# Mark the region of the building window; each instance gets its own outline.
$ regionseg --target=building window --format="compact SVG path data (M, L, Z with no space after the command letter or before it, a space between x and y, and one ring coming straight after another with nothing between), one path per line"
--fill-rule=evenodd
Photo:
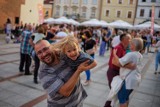
M118 3L121 4L122 4L122 0L118 0Z
M78 4L78 0L73 0L73 4Z
M19 17L15 17L15 24L19 24Z
M120 18L121 14L121 11L117 11L117 18Z
M82 9L82 17L85 18L86 18L86 8L84 6Z
M127 18L132 18L132 12L130 11L129 10Z
M152 15L152 10L150 10L149 13L149 17L153 16Z
M106 10L106 17L109 17L109 10Z
M77 12L78 7L74 6L72 8L72 14L74 14L74 16Z
M92 4L95 5L97 5L97 0L92 0Z
M56 8L56 16L57 16L61 15L59 14L60 12L60 7L58 5Z
M96 12L96 8L92 8L91 11L91 18L95 18Z
M156 0L151 0L151 2L156 2Z
M131 4L132 5L134 1L133 0L129 0L129 4Z
M49 15L49 11L47 9L45 12L45 16L43 17L47 18Z
M88 4L88 0L83 0L83 4Z
M66 7L64 7L64 11L63 15L66 16L67 14L68 8Z
M60 5L61 1L62 0L57 0L57 4L58 2Z
M111 3L111 1L109 0L107 0L107 3Z
M140 17L144 17L144 9L141 9L140 12Z
M64 4L68 4L70 2L68 0L64 0Z
M146 2L146 0L142 0L142 2Z

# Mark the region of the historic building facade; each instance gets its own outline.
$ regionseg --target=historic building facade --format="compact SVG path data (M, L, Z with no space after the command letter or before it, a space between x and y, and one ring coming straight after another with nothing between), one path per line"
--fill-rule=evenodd
M160 0L138 0L137 11L136 15L135 24L138 24L148 20L151 20L152 8L153 5L155 8L155 22L159 24L160 26Z
M1 13L0 17L0 21L1 19L0 24L0 29L3 29L4 27L5 22L6 23L8 17L10 19L12 24L17 23L19 23L20 19L20 16L21 4L24 4L25 2L25 0L0 0L0 15Z
M33 23L38 24L39 22L39 15L38 4L41 4L43 7L43 4L44 0L0 0L0 14L1 12L0 18L1 22L0 20L0 29L4 29L5 24L7 20L8 17L10 19L13 26L16 24L25 23L31 23L31 24Z
M21 6L20 17L20 21L21 21L24 23L22 24L27 23L34 24L32 23L39 24L40 24L42 21L44 16L43 15L43 4L44 0L25 0L25 4L22 4ZM41 9L40 7L41 5ZM42 16L40 16L41 14ZM39 18L41 17L41 19ZM41 22L39 21L41 20Z
M52 10L54 3L53 4L54 0L44 0L44 4L43 9L44 17L45 19L49 18L53 16L52 13L53 15L53 8Z
M58 18L59 17L64 16L82 21L92 19L94 18L99 19L100 4L102 0L54 0L53 16L54 18Z
M132 24L134 23L134 21L136 13L137 0L101 0L103 1L102 6L101 19L106 21L108 22L112 22L116 20L119 20L120 19L129 23Z

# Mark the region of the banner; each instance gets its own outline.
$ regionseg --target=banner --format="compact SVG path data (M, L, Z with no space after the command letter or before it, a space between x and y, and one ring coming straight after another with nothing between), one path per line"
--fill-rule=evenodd
M155 8L153 4L152 6L152 10L151 23L151 32L150 32L153 37L154 29L154 20L155 12Z
M44 21L43 9L43 5L42 4L38 4L38 9L39 21L38 19L39 24L42 24Z

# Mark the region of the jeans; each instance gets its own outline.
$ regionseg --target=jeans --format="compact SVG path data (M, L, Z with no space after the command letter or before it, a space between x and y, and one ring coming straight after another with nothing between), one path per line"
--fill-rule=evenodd
M156 53L155 62L155 71L158 72L157 69L158 71L158 66L160 63L160 52L158 52Z
M90 74L91 76L90 70L86 70L85 72L87 77L86 80L90 80ZM94 60L94 54L90 56L93 58Z
M107 46L106 42L102 41L100 47L99 51L99 55L102 56L105 54L106 48L106 44Z

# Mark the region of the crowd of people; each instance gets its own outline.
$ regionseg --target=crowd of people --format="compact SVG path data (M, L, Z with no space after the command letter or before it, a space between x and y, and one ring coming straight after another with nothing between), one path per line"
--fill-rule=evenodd
M111 85L114 78L118 76L124 80L116 95L120 104L120 107L128 107L129 101L129 96L138 85L141 79L141 72L138 68L139 63L142 59L143 54L147 54L151 51L150 47L153 46L156 48L155 71L155 75L156 74L160 73L158 70L158 66L160 62L160 32L156 32L152 36L149 29L141 30L138 31L134 30L133 31L129 30L112 29L108 27L103 28L99 27L78 27L71 25L63 24L65 25L57 25L49 26L46 22L36 27L30 24L26 24L15 37L20 43L20 60L19 71L25 75L31 75L30 66L31 68L32 58L34 61L34 72L33 82L38 85L38 77L43 87L46 91L48 96L48 107L82 107L84 99L88 96L83 87L83 86L91 84L91 69L95 67L98 63L94 58L97 51L100 57L105 57L105 52L110 50L109 66L107 71L106 69L106 75L109 88L112 90L113 87ZM81 83L80 79L80 75L84 70L86 74L86 80ZM107 100L103 107L110 107L113 105L112 100ZM7 38L12 34L11 30L6 29ZM10 24L10 21L6 22Z

